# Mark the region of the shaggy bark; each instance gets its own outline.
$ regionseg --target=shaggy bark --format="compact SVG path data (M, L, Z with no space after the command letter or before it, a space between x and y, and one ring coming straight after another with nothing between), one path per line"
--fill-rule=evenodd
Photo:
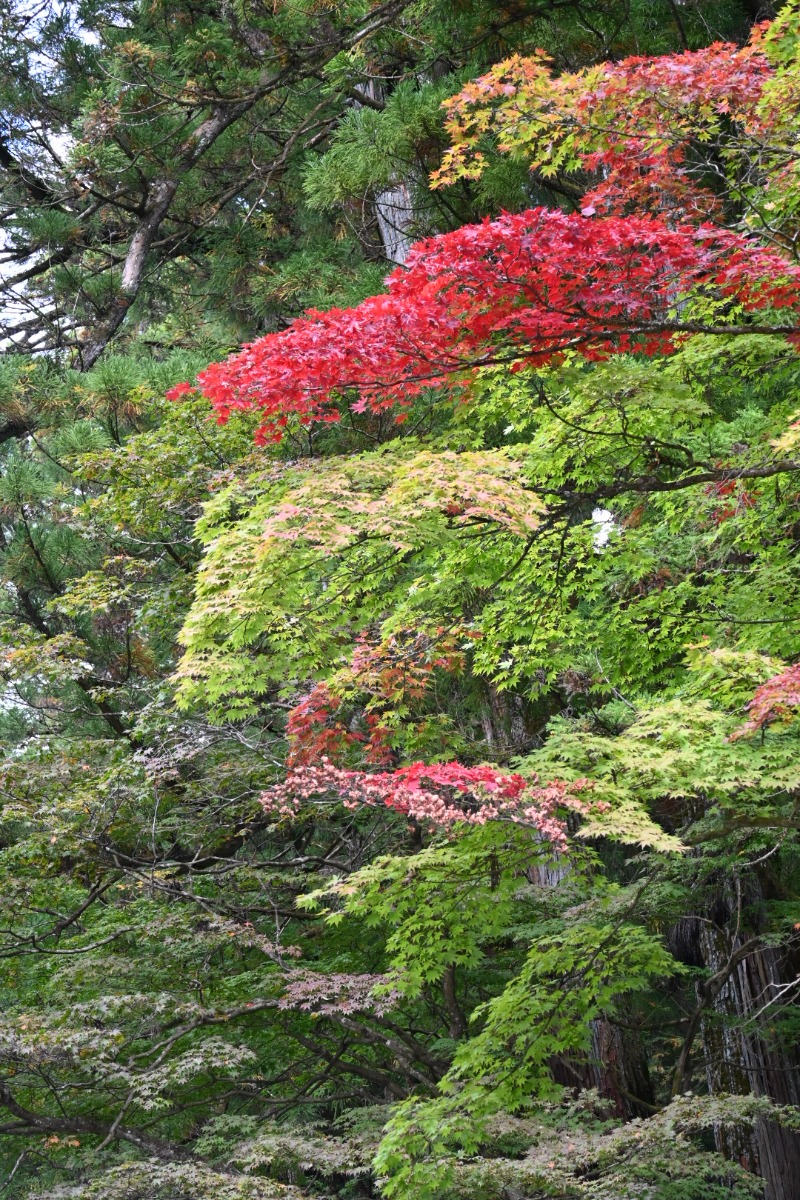
M380 193L376 198L375 206L378 224L387 259L399 265L404 264L413 241L411 231L414 221L414 209L410 188L406 182L400 181Z
M797 1050L772 1045L767 1028L796 973L795 965L774 948L761 944L755 930L746 928L741 891L737 897L728 886L715 904L712 917L687 917L673 929L671 939L676 955L687 964L705 967L711 976L697 987L700 1016L697 1026L706 1082L710 1093L752 1094L769 1097L780 1105L800 1105L800 1056ZM765 1182L765 1200L796 1200L800 1166L800 1136L771 1121L760 1120L752 1132L726 1123L714 1129L716 1149L762 1176ZM757 879L747 880L746 913L755 913L762 894ZM691 1081L688 1059L691 1047L686 1045L679 1091L687 1089Z

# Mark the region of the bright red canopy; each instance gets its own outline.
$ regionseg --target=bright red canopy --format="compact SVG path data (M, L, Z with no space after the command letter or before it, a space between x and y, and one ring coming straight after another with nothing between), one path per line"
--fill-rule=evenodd
M569 348L591 359L631 350L652 354L670 350L675 333L687 328L676 316L676 302L701 286L732 297L745 309L796 305L800 268L742 236L713 226L671 228L648 217L592 218L540 208L460 228L415 244L405 265L388 276L388 293L371 297L352 309L311 310L285 331L265 336L198 375L198 384L224 422L234 409L262 409L264 416L258 440L277 439L293 413L304 423L339 420L335 400L350 389L356 392L355 411L402 405L424 388L439 385L455 374L489 363L542 364Z

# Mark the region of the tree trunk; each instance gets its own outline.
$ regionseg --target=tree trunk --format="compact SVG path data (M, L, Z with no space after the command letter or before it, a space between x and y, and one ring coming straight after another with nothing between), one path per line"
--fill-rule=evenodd
M800 1056L796 1050L771 1048L762 1031L775 1012L787 966L779 949L758 944L735 964L714 994L711 1004L699 1027L709 1093L752 1094L768 1097L780 1105L800 1106ZM763 1177L765 1184L765 1200L796 1200L800 1192L800 1135L763 1119L751 1130L723 1123L714 1130L716 1149ZM714 907L713 920L686 917L671 933L676 955L685 962L706 967L714 975L724 971L754 931L743 929L738 915L742 905L726 890ZM747 880L749 909L763 897L757 879Z
M411 233L415 216L411 190L407 181L399 178L375 196L374 208L385 256L389 261L403 266L413 241ZM385 90L377 80L370 80L354 94L356 108L365 104L378 108L384 107Z
M378 194L375 203L377 220L387 259L399 265L404 264L413 240L410 232L414 219L414 211L410 188L406 182L400 181Z
M523 751L531 745L531 734L526 721L525 703L522 697L513 693L499 691L493 683L486 681L484 695L481 699L480 717L486 743L493 754L506 754Z

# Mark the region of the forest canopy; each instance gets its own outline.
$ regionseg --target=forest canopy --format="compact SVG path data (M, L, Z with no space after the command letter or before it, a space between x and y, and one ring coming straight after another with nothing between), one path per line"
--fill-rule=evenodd
M0 340L0 804L0 1195L30 1200L796 1200L800 1168L800 288L800 1L769 6L730 0L386 0L4 2L0 7Z

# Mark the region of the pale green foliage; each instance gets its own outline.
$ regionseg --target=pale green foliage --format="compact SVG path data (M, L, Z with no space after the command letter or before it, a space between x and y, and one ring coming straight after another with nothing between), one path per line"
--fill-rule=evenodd
M270 470L222 492L208 506L198 529L207 546L194 606L181 635L187 650L179 669L185 703L200 697L218 711L247 715L270 682L300 677L329 660L341 642L343 621L354 635L385 613L390 595L398 601L384 632L432 624L442 610L434 598L440 590L486 587L500 571L512 546L538 529L542 502L524 486L520 461L502 450L458 455L450 451L433 452L400 442L374 453ZM469 556L465 547L478 538L481 556Z
M239 1176L195 1163L183 1164L167 1164L157 1159L122 1166L103 1174L87 1187L69 1191L69 1195L77 1200L302 1200L306 1194L299 1189L273 1181Z
M562 1200L636 1200L643 1195L659 1200L694 1200L699 1195L717 1200L759 1198L764 1185L737 1164L698 1148L693 1138L724 1120L744 1127L768 1115L794 1128L797 1115L756 1097L678 1097L651 1119L633 1121L621 1127L596 1119L603 1106L595 1094L583 1093L576 1104L531 1105L531 1112L515 1125L507 1118L488 1118L476 1129L473 1116L447 1100L406 1105L391 1122L377 1157L393 1182L383 1187L387 1196L412 1194L422 1200L501 1200L507 1187ZM504 1159L492 1143L510 1126L526 1150L515 1159Z
M742 727L744 705L758 685L780 670L780 662L748 652L700 649L691 654L685 694L663 704L644 707L618 736L604 736L586 728L586 723L561 719L553 724L545 748L519 763L523 770L535 770L568 779L587 777L594 783L593 795L610 803L609 813L593 812L580 829L581 837L622 836L665 850L680 848L680 841L665 834L651 843L646 829L636 830L642 809L655 808L662 799L672 802L673 822L681 828L685 845L713 841L735 831L759 844L763 830L789 828L797 821L797 796L800 786L795 737L779 731L757 740L732 737ZM715 701L702 698L711 693Z

